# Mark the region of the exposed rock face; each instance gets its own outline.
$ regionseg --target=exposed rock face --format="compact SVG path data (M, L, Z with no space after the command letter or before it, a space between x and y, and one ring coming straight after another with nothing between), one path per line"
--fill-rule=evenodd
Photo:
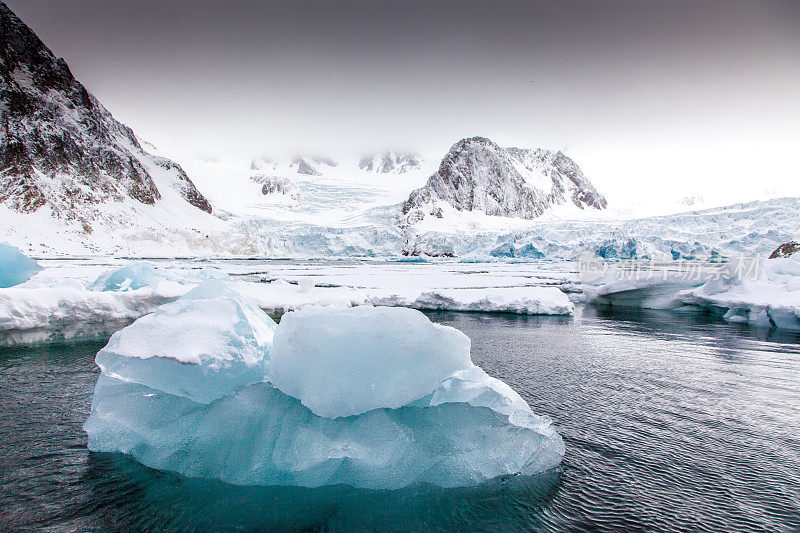
M412 192L403 206L403 213L407 215L416 210L425 213L438 202L444 202L461 211L481 211L490 215L530 219L538 217L550 207L570 202L579 208L605 209L607 203L572 160L561 152L537 149L503 148L486 138L474 137L461 140L452 147L441 163L438 171L430 177L425 186Z
M92 205L131 198L144 204L153 205L163 197L159 187L171 186L190 204L210 213L211 206L179 166L172 161L145 152L131 129L117 121L73 76L65 61L56 57L22 21L0 1L0 202L19 212L33 212L47 204L54 216L82 221L88 232L92 219ZM154 180L153 173L160 175L159 185Z
M779 246L769 257L769 259L782 258L789 257L795 253L800 252L800 243L790 241Z
M400 153L392 151L387 151L379 154L373 154L362 158L359 162L359 168L368 172L385 173L403 173L420 168L420 159L418 155L411 153Z
M292 162L292 166L297 166L297 174L316 176L322 175L322 172L317 168L323 166L332 167L336 167L337 163L330 158L322 157L297 157Z

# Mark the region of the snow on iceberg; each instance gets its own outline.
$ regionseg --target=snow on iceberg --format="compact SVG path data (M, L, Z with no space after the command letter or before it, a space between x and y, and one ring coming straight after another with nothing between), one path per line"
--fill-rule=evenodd
M150 467L239 484L286 484L306 486L345 484L357 487L387 489L425 482L447 487L474 485L505 474L534 474L558 466L564 454L564 443L547 417L535 416L526 402L508 386L474 366L469 357L469 340L457 330L432 324L420 312L404 309L327 307L288 313L276 329L273 350L260 349L264 380L238 388L206 404L176 391L163 379L140 382L120 379L103 368L97 383L90 416L84 425L90 450L127 453ZM181 379L175 372L195 373L203 358L187 357L171 369L173 382ZM119 333L134 343L147 330L131 327ZM237 301L237 297L220 293L216 297ZM135 353L123 356L148 363ZM219 367L220 377L233 367ZM220 320L221 325L230 329L230 321ZM264 321L250 316L248 323Z
M42 269L35 260L31 259L26 256L17 248L0 242L0 288L12 287L25 282Z
M161 306L153 313L142 317L126 328L114 334L106 346L96 355L96 362L104 374L126 382L137 383L177 396L184 396L201 403L208 403L220 397L231 394L238 387L262 381L268 376L267 364L275 323L266 315L221 281L208 280L175 301Z
M566 294L556 287L535 286L531 287L517 287L463 288L430 289L400 292L394 291L371 295L370 300L374 305L411 307L415 309L472 312L487 312L510 313L530 315L573 315L574 305Z

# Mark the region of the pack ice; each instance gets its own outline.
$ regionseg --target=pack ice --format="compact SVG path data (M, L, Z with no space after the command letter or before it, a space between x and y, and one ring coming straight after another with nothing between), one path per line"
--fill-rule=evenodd
M17 248L0 242L0 288L11 287L25 282L42 269L37 262L29 258L20 252Z
M473 485L501 475L538 473L559 465L565 445L548 418L535 415L526 402L505 383L489 376L470 361L470 340L456 329L433 324L416 309L320 306L287 313L278 326L221 281L206 281L187 295L118 332L96 358L102 372L96 386L90 415L84 426L90 450L127 453L145 465L190 476L214 478L236 484L317 486L339 484L387 490L421 482L448 487Z

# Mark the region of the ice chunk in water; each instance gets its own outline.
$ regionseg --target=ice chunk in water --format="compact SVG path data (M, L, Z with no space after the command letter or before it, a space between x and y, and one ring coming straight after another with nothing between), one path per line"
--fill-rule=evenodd
M11 287L25 282L42 269L35 260L29 258L23 254L17 248L0 242L0 288Z
M91 414L85 425L90 450L127 453L150 467L240 484L287 484L307 486L346 484L358 487L392 489L422 481L448 487L474 485L499 476L519 473L534 474L557 466L564 455L564 444L547 417L536 416L522 398L502 382L487 375L469 360L469 339L456 330L432 324L422 313L406 309L318 307L286 314L276 330L270 368L283 391L266 381L270 376L265 367L271 325L218 282L206 282L197 289L123 331L97 356L102 372L95 389ZM248 361L257 363L263 379L248 385L242 375ZM111 353L114 367L103 361ZM240 339L255 350L242 349Z
M431 323L420 311L402 308L376 308L365 306L348 308L315 306L288 313L283 316L275 337L271 363L273 382L282 392L299 399L317 415L331 418L360 414L380 407L397 408L419 399L430 393L438 383L455 372L471 367L469 338L456 329Z
M134 262L120 268L108 271L102 274L88 287L90 290L103 291L116 291L133 290L154 285L166 278L162 274L158 274L152 264L145 262Z
M208 280L174 302L160 306L154 313L145 316L113 335L106 346L95 357L104 374L120 380L137 383L178 396L183 396L205 404L233 392L235 388L268 379L268 363L275 323L262 311L249 303L238 293L227 287L223 281Z

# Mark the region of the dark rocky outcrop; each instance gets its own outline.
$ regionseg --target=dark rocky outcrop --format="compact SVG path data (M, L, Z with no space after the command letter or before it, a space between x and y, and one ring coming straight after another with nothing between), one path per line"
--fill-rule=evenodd
M788 257L800 251L800 243L790 241L779 246L769 257L769 259L782 258Z
M147 205L155 205L163 196L153 177L154 171L161 176L160 186L171 186L189 203L206 212L211 212L211 206L180 167L174 162L145 152L131 129L117 121L74 77L65 61L55 56L42 42L4 3L0 2L0 201L18 212L33 212L47 205L55 217L82 221L85 227L91 226L94 210L90 207L107 202L117 202L130 198Z

